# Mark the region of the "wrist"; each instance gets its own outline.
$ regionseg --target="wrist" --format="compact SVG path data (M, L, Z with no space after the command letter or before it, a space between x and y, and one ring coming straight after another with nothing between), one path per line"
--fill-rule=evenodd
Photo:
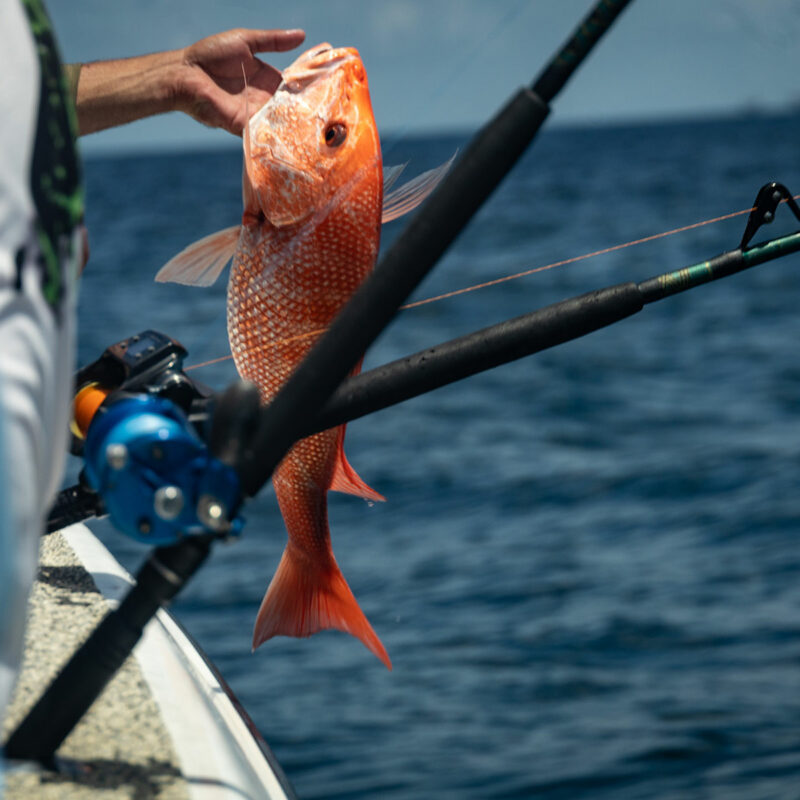
M132 70L126 77L123 86L129 90L128 98L132 107L137 108L143 118L180 109L179 77L182 60L182 50L161 52L133 59Z
M171 110L189 113L193 100L193 95L189 87L188 80L192 71L187 56L188 47L174 52L176 57L170 66L168 80L169 103L171 104Z
M159 109L153 113L163 113L183 110L185 102L182 76L184 71L183 50L175 50L155 54L150 58L154 59L148 66L147 74L148 90L153 106Z

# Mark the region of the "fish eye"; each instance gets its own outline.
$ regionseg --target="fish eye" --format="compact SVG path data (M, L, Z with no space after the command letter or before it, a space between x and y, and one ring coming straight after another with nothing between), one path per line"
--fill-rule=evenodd
M324 136L326 145L330 147L338 147L345 141L347 134L347 129L345 125L338 122L329 124L325 131Z

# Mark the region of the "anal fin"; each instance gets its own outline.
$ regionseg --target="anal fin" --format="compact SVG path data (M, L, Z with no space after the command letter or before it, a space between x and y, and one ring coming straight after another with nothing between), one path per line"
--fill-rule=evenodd
M343 444L344 438L344 426L341 426L333 475L329 489L335 491L354 495L370 501L385 502L385 497L367 485L360 477L349 463L344 452Z

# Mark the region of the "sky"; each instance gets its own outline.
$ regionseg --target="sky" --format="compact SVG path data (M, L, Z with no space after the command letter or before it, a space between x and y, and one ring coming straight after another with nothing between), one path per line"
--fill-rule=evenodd
M123 57L186 46L202 37L231 27L304 28L309 46L322 41L358 48L367 70L377 125L382 134L474 129L493 114L518 87L530 83L595 2L589 0L290 0L282 3L251 0L47 0L65 61L84 61ZM800 4L797 0L634 0L553 104L550 124L590 124L632 120L779 109L800 101ZM235 143L228 133L209 130L177 113L85 137L81 142L85 153L159 148L212 147ZM291 63L292 53L263 57L279 69Z

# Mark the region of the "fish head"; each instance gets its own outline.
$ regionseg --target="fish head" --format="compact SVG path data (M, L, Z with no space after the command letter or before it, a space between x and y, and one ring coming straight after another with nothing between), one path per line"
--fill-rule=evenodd
M358 52L353 48L333 48L328 44L322 44L305 52L283 72L282 81L272 98L249 120L249 147L246 143L247 174L263 214L272 225L278 227L299 223L336 202L364 179L375 181L379 192L382 183L380 143L371 107L366 72Z

